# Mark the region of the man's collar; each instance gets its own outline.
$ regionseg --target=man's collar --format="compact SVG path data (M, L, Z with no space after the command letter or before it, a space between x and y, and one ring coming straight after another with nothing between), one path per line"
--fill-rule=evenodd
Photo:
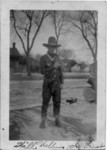
M48 58L52 61L55 59L56 54L52 54L48 52L47 53Z

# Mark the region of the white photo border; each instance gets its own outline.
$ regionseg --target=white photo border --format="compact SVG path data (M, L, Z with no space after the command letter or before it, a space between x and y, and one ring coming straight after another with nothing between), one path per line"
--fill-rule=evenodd
M106 108L105 110L106 104L106 98L105 85L106 79L105 81L106 57L106 10L106 3L102 1L98 2L92 2L80 1L82 2L76 1L77 2L71 1L66 2L62 1L33 1L2 1L1 10L1 149L8 149L12 150L13 149L17 149L17 147L13 147L20 141L9 141L9 84L9 77L9 69L10 71L9 64L9 57L10 37L10 10L15 9L19 9L38 10L42 10L47 9L52 10L56 9L57 10L94 10L98 11L98 64L97 69L98 67L97 74L97 140L95 141L95 145L105 144L105 134L106 124L105 120ZM57 144L61 146L61 145L63 146L64 145L67 149L67 145L75 143L75 141L58 141Z

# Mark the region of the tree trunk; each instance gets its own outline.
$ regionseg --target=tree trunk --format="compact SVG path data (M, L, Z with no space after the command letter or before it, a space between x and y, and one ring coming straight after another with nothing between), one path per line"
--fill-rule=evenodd
M97 59L97 57L98 56L94 55L93 58L94 63L96 63Z
M56 38L56 44L58 44L59 37L57 35ZM58 54L58 48L56 48L56 54Z
M31 75L30 62L29 56L28 54L26 59L27 63L27 76L30 77Z

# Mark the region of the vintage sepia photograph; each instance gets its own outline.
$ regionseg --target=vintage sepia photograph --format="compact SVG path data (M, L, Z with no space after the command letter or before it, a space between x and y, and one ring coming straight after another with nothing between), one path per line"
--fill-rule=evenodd
M20 148L25 149L64 149L66 150L86 148L93 149L105 149L105 134L106 130L105 125L105 65L106 60L105 49L106 44L105 7L105 3L87 2L37 2L31 1L21 3L12 1L6 4L2 2L1 13L1 82L1 149L16 149Z
M97 43L98 21L98 12L94 10L92 11L85 10L85 11L45 10L10 10L10 107L9 130L9 140L76 140L79 138L83 140L90 138L96 139L96 119L97 109L96 111L97 103L97 89L96 91L97 83Z

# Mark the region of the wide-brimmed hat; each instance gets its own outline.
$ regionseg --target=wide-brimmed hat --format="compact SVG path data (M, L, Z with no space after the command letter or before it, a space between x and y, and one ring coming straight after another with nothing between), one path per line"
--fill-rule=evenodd
M52 36L50 38L49 36L48 43L44 43L42 44L46 47L58 47L62 45L58 44L57 45L56 38Z

